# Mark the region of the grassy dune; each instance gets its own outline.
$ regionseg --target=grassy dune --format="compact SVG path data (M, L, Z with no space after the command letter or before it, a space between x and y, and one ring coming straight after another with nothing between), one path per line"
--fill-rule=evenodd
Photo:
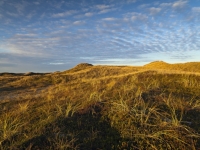
M0 73L0 149L4 150L11 149L24 149L28 150L35 149L108 149L161 150L173 149L186 150L190 150L200 149L200 141L199 137L200 129L200 63L170 64L163 62L153 62L142 67L124 66L93 66L89 64L80 64L73 68L62 72L56 72L47 74L31 73L26 74Z
M157 69L162 70L160 69L166 70L170 70L170 71L174 70L178 71L193 72L191 73L197 72L195 73L200 73L200 63L198 62L193 62L183 63L171 64L161 61L157 61L150 63L144 66L145 67L149 69Z

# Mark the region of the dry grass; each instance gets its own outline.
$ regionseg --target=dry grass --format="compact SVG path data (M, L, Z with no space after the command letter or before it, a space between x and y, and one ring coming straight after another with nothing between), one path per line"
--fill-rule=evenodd
M178 64L174 65L161 62L155 62L143 67L117 66L93 66L89 64L81 64L67 71L48 74L32 74L28 76L21 74L1 74L0 81L0 149L182 149L196 149L200 148L200 142L199 138L200 128L200 77L198 73L198 63ZM195 67L188 68L194 65Z
M193 73L191 72L200 73L200 63L198 62L181 63L173 64L169 64L165 62L161 61L154 61L156 62L152 62L144 66L145 68L152 69L159 69L168 70L181 71L188 72Z

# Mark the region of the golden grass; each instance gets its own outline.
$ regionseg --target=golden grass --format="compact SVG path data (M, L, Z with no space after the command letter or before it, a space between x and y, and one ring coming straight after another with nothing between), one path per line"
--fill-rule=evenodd
M67 71L48 74L33 74L28 76L21 74L6 74L0 76L0 149L101 149L196 149L200 148L199 134L200 132L200 113L200 77L197 69L199 64L195 63L196 69L186 69L194 63L173 65L162 62L155 62L143 67L119 66L93 66L89 64L81 64Z
M169 64L168 63L161 61L154 61L156 62L152 62L144 66L145 68L152 69L158 69L171 70L175 70L188 72L192 72L199 73L200 71L200 62L193 62L185 63Z

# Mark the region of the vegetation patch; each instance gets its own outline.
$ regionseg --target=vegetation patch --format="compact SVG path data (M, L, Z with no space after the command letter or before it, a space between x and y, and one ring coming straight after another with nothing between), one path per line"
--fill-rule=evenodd
M109 149L126 149L143 150L150 149L177 150L200 149L200 143L200 77L195 70L187 69L192 63L180 64L180 73L175 69L168 68L167 72L158 69L154 66L171 66L175 65L162 62L155 62L143 67L117 66L93 66L90 64L80 64L68 71L44 74L36 74L32 73L28 75L20 74L1 74L0 81L0 149L4 150L11 149ZM196 67L200 64L194 63ZM156 68L151 69L152 65Z

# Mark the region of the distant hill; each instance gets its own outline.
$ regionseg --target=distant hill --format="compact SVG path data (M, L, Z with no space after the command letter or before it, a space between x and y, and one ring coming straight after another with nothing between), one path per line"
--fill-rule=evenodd
M186 71L191 72L200 72L200 62L195 62L181 63L171 64L161 61L156 61L152 62L146 65L144 65L144 68L153 69L159 69L174 70Z
M92 64L86 63L81 63L72 68L66 71L69 72L75 72L86 69L87 68L89 68L93 66Z

